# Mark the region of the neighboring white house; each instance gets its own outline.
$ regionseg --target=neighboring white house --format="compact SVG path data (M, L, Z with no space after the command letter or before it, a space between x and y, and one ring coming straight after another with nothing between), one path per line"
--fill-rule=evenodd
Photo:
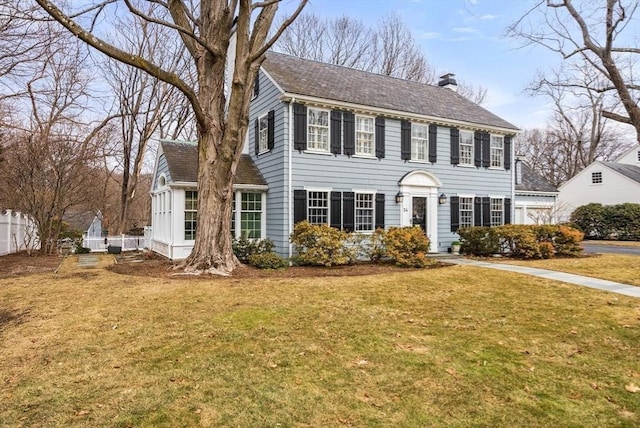
M558 188L560 192L558 199L559 203L563 207L562 218L567 220L569 216L577 207L591 203L600 203L604 205L612 205L624 203L640 203L640 145L637 145L619 158L614 162L595 161L571 179Z
M534 171L524 162L517 158L515 164L515 189L514 224L548 224L555 223L556 219L556 199L558 195L558 189L541 176Z

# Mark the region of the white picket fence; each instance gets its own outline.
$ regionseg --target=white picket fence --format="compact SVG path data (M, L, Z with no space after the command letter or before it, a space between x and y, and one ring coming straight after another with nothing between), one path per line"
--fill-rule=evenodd
M101 237L88 237L83 234L83 247L89 248L93 252L106 252L109 246L114 247L120 247L122 251L133 251L142 249L147 247L145 236L136 236L124 235Z
M16 211L8 210L4 211L0 210L0 256L18 252L29 248L35 250L39 248L39 243L37 237L37 227L28 215Z

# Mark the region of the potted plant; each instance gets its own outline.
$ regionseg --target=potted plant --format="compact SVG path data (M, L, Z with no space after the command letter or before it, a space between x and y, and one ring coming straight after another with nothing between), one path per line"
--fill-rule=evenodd
M460 249L461 245L459 241L453 241L451 244L452 253L457 255L460 254Z

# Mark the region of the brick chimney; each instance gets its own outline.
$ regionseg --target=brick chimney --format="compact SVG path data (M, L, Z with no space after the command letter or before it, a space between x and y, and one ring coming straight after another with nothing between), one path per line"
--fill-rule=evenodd
M457 83L455 79L454 78L455 75L452 73L448 73L440 77L440 80L437 86L447 88L455 92L457 92Z

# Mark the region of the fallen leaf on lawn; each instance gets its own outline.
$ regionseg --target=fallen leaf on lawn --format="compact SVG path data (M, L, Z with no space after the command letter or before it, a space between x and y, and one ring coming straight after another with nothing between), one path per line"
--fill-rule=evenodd
M639 387L634 384L630 384L625 386L625 390L632 393L636 393L640 391L640 387Z

